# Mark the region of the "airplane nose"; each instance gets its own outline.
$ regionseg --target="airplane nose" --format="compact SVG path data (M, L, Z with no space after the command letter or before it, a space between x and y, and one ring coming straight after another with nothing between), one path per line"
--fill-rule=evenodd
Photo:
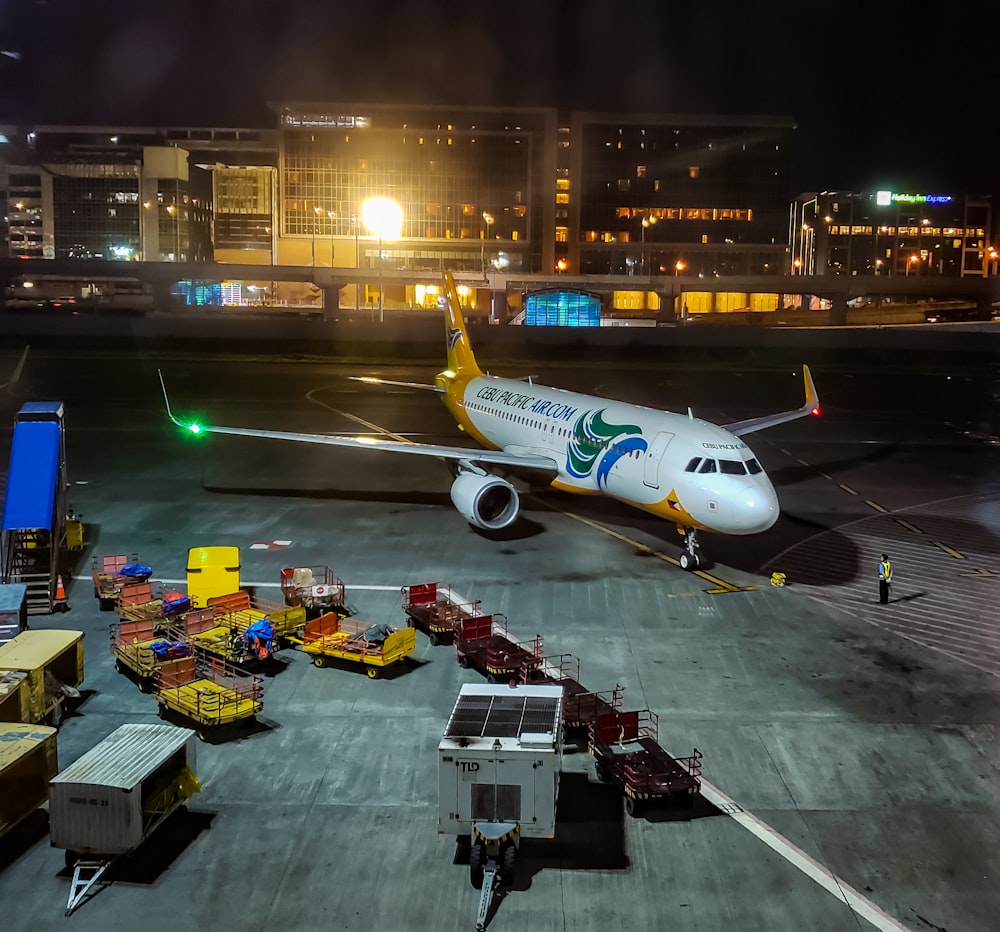
M773 490L756 487L742 494L733 504L733 517L735 525L744 533L755 533L770 529L778 519L779 509L776 495Z

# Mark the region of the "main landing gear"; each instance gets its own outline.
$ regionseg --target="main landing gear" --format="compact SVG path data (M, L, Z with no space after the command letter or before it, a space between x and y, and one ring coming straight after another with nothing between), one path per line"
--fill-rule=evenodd
M679 557L679 561L680 567L686 571L695 571L700 568L702 561L696 535L696 530L678 527L678 532L684 536L684 549Z

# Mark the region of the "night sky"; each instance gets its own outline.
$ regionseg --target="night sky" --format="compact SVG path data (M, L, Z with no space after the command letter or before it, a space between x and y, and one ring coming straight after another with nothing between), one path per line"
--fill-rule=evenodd
M379 0L171 0L0 0L0 49L12 54L0 55L0 122L271 125L268 99L549 106L617 112L741 114L792 117L799 126L796 190L877 188L953 194L1000 191L1000 81L1000 4L978 0L937 4L763 0L759 2L643 0L502 0L426 0L422 3Z

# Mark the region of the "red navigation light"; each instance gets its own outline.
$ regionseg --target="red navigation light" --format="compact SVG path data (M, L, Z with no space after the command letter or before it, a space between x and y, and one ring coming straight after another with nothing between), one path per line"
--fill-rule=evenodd
M811 414L814 416L821 416L821 408L817 405L812 408Z

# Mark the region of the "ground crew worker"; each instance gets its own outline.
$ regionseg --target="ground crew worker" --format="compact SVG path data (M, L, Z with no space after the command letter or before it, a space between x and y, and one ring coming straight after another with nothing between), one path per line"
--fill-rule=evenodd
M887 604L888 602L890 588L892 577L892 565L886 553L881 554L881 561L879 565L879 600L881 604Z

